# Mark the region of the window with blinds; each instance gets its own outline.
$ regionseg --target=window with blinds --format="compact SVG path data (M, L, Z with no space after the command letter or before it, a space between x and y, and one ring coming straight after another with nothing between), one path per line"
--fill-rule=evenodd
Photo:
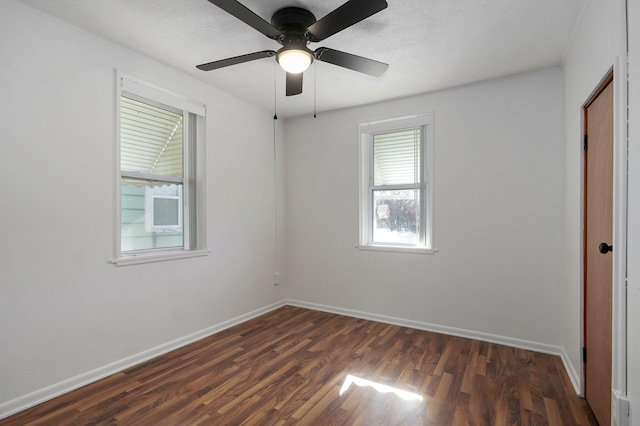
M429 174L427 156L431 132L431 114L360 125L362 141L361 224L361 247L416 248L431 249L430 213L431 209L429 199Z
M182 201L182 191L184 180L183 169L184 126L185 113L166 105L156 104L126 93L121 96L120 117L120 166L122 181L122 213L121 246L123 251L178 247L183 246Z
M185 112L154 102L124 92L121 97L120 112L120 162L121 184L121 252L131 252L143 250L175 248L184 246L182 215L183 206L182 191L184 183L183 158L185 134L184 130Z
M204 201L198 198L201 177L204 163L196 158L196 150L204 148L204 106L157 88L121 76L118 91L119 160L118 211L117 229L118 233L115 264L129 264L206 254L204 247Z
M182 111L174 110L167 106L159 106L151 104L150 101L137 100L130 95L125 94L121 97L120 160L121 173L125 174L151 177L162 176L170 178L169 180L183 180L183 123L184 117Z

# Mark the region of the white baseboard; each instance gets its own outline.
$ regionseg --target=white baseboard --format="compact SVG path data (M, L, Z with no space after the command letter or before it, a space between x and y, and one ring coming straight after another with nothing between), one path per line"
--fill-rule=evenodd
M79 375L9 401L0 404L0 419L5 418L26 409L101 379L154 358L229 328L276 309L285 305L285 301L280 301L262 308L258 309L172 341L133 355Z
M460 337L504 345L533 351L553 355L561 356L564 348L543 343L519 339L475 331L433 324L364 312L324 305L293 300L287 300L285 304L305 308L344 315L352 317L407 327Z
M584 393L582 388L582 384L580 379L580 375L576 371L573 364L571 363L568 355L564 347L562 349L560 356L572 384L577 395L583 397Z
M87 372L20 397L0 404L0 419L4 418L113 374L124 370L214 334L286 305L294 306L401 326L504 345L519 348L560 356L577 394L581 392L579 377L569 360L564 348L537 342L513 338L475 331L427 323L348 309L294 300L286 299L280 301L172 341Z

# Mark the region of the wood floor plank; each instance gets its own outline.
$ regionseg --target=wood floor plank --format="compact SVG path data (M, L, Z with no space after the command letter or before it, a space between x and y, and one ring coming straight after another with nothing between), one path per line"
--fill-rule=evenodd
M286 306L24 411L0 421L0 425L178 425L445 425L570 425L591 426L597 424L586 402L576 396L559 357L477 341L290 306ZM342 387L348 375L358 378L341 394ZM404 400L403 392L414 392L422 399Z

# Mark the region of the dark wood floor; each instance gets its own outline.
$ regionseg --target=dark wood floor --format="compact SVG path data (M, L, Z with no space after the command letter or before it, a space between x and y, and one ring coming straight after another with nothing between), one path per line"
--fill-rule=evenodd
M577 396L558 357L503 346L294 307L286 306L210 337L89 385L0 421L0 425L80 425L93 424L154 425L455 425L597 425L586 402ZM343 385L348 375L359 378L347 388ZM422 399L404 400L402 390Z

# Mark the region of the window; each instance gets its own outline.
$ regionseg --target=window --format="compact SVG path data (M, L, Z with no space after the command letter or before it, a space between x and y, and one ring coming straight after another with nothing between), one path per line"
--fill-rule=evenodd
M362 124L360 125L361 145L361 187L360 248L369 249L402 251L433 252L431 171L432 167L432 113L422 115Z
M195 103L159 89L122 77L119 79L118 132L119 136L118 153L118 195L116 264L138 263L207 254L204 248L204 200L202 194L204 163L200 158L204 149L204 106Z
M183 209L182 192L182 185L172 184L160 186L158 185L151 187L147 186L145 192L145 199L146 203L145 210L145 228L147 232L163 232L167 231L182 232L182 213Z

